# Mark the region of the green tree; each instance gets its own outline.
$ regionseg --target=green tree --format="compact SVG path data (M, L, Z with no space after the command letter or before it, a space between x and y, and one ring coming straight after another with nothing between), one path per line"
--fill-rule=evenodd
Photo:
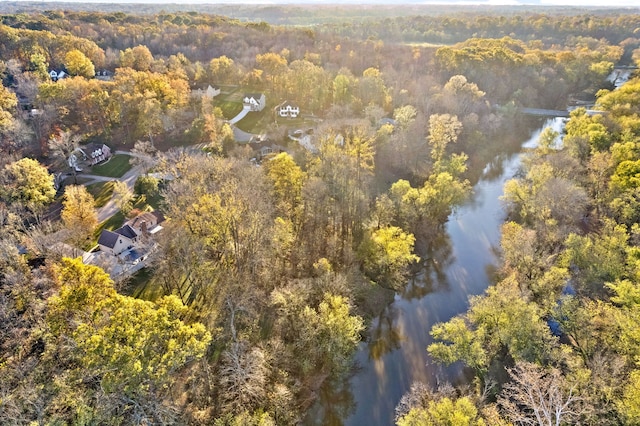
M68 52L65 56L64 64L70 74L74 76L81 76L87 78L93 78L95 75L95 69L93 64L90 59L85 56L81 51L75 49Z
M437 340L426 349L436 359L449 364L460 360L474 369L480 376L484 376L493 361L506 354L518 361L539 361L551 350L553 340L547 325L542 318L542 313L537 305L525 300L516 282L507 279L486 290L486 295L473 297L470 302L471 306L466 314L443 324L436 324L432 329L431 334Z
M382 73L376 68L372 67L363 71L362 77L358 83L359 96L362 106L367 106L373 104L380 106L387 111L391 102L391 97L388 89L382 77Z
M211 337L202 324L187 324L183 321L188 309L174 296L165 297L154 303L121 295L116 292L108 275L97 267L83 264L80 259L64 259L56 269L56 278L60 287L59 293L48 300L49 311L47 322L51 332L48 343L57 348L54 356L65 360L66 373L59 377L60 382L74 383L90 395L97 390L90 383L98 385L101 395L109 395L112 406L98 403L100 399L86 398L92 406L90 418L95 422L102 422L110 415L124 416L141 421L169 421L171 415L159 409L158 400L167 395L166 389L173 379L172 375L186 364L203 356ZM70 403L66 395L58 395L57 402L61 409L68 409L67 420L80 415Z
M622 398L617 401L616 405L621 416L627 422L624 424L634 425L640 423L640 370L633 370L630 375L629 380L624 387Z
M414 235L405 233L400 228L393 226L387 226L366 233L359 247L359 255L362 260L365 273L373 280L384 286L395 287L402 279L407 266L412 263L419 261L419 257L413 254L413 248L415 240Z
M338 375L346 371L351 363L351 356L357 347L360 340L360 333L364 327L362 317L349 315L351 307L347 299L341 296L326 294L323 300L315 310L307 306L303 311L300 318L303 328L303 335L308 334L307 342L309 351L314 347L320 350L322 354L316 366Z
M13 163L6 165L0 177L3 183L3 187L0 192L4 198L11 202L21 205L36 214L42 211L44 207L53 201L56 191L54 185L54 177L49 173L47 169L36 160L28 158L24 158Z
M480 417L477 409L472 401L467 397L463 397L453 400L447 397L444 397L437 401L430 401L427 408L414 408L409 413L397 420L396 424L399 426L484 426L486 423Z
M35 74L42 80L49 78L48 69L49 68L46 56L43 53L35 52L29 57L29 70Z

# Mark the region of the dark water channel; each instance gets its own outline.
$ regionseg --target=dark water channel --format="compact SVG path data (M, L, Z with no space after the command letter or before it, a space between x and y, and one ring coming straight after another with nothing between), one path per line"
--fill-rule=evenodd
M394 424L394 408L413 382L420 381L435 386L438 381L446 380L455 383L467 382L469 378L461 366L442 367L432 362L425 349L432 342L429 332L434 323L446 321L467 309L469 296L481 294L489 285L498 259L496 252L500 236L499 230L505 216L500 200L505 182L514 176L520 166L522 149L534 147L542 130L550 126L560 132L562 128L562 118L545 120L528 138L524 137L514 152L499 155L483 168L480 178L473 188L473 194L468 202L449 218L444 234L431 242L423 273L410 281L404 291L395 295L394 300L370 325L366 341L362 342L355 356L358 369L347 383L326 383L319 399L304 423L310 425L359 425L368 426Z

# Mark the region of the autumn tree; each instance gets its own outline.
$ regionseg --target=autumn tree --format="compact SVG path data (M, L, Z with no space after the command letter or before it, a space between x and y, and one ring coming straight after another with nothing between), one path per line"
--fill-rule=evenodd
M224 55L213 59L209 62L209 69L208 69L211 81L216 84L237 84L239 76L239 71L238 67L233 60Z
M75 49L70 51L65 55L65 59L64 63L69 73L73 76L79 76L87 78L93 78L95 75L95 69L93 64L90 59L85 56L81 51Z
M393 288L400 283L404 275L408 265L419 260L419 257L413 254L413 247L415 239L413 235L405 233L402 229L392 226L388 226L377 229L368 231L365 235L359 247L359 253L362 260L364 269L368 276L375 281L384 286Z
M167 422L174 418L172 411L163 407L162 399L168 396L166 391L172 380L171 374L189 363L203 356L211 337L201 323L187 324L183 321L187 308L174 296L165 297L154 303L121 295L116 292L108 275L98 267L82 264L80 259L64 259L56 269L56 279L60 287L59 293L48 300L49 312L47 321L51 334L46 343L53 348L57 348L55 358L47 361L63 360L59 377L59 393L55 394L55 404L62 408L54 416L61 421L86 417L96 422L103 422L116 413L133 421ZM107 400L102 402L93 398L94 388L84 384L95 382Z
M20 205L37 215L54 199L56 191L54 187L54 179L47 169L36 160L28 158L24 158L13 163L6 165L0 176L4 187L0 191L0 195L8 201Z
M285 153L281 153L265 162L264 166L266 173L268 179L272 185L272 192L279 212L285 217L293 219L299 214L299 210L302 202L302 190L306 175L289 154Z
M92 235L98 223L97 214L95 208L95 201L93 197L84 186L71 185L66 187L61 215L62 220L66 228L71 231L72 236L72 240L76 246L82 246L88 237Z
M0 84L0 131L4 131L8 129L13 121L13 113L17 104L17 99L14 93L7 88Z
M205 146L205 150L210 153L220 155L234 140L233 129L224 118L222 110L218 107L212 108L207 108L203 104L203 116L194 121L193 125L200 132L199 139Z
M458 136L462 129L462 125L456 116L445 114L434 114L429 117L429 132L428 141L431 148L431 154L434 164L434 168L437 172L441 164L444 159L447 148L451 143L457 142Z
M430 331L436 342L428 346L428 351L435 359L448 364L458 361L462 361L474 369L483 378L496 358L507 354L517 361L541 361L553 345L553 339L538 306L524 299L516 283L508 279L488 289L486 295L473 297L468 312L445 323L436 324Z
M279 86L283 80L288 66L287 59L279 54L271 52L256 55L256 61L258 68L264 72L264 77L271 85L271 89L280 93L282 92L282 87Z
M482 109L486 109L486 104L481 103L486 93L479 89L477 85L468 81L464 75L455 75L450 78L448 82L444 85L443 92L443 100L448 113L463 117L472 112L479 113Z
M144 45L139 45L132 48L128 48L120 53L120 64L122 67L126 67L134 69L138 71L149 71L153 63L154 59L148 47Z

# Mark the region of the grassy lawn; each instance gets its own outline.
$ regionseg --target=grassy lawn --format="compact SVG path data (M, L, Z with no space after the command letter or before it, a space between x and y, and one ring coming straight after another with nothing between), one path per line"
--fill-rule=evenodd
M254 111L250 112L241 120L235 124L238 128L246 132L253 133L261 133L269 124L273 122L272 110L268 107L266 107L261 111Z
M151 197L147 194L145 204L147 204L153 208L155 210L159 210L160 208L160 203L162 202L163 198L160 193L160 189L158 192Z
M222 100L215 103L217 107L221 108L223 115L225 119L229 120L236 116L243 108L242 102L235 101L231 100Z
M112 230L116 229L121 227L125 220L125 217L122 211L118 211L115 215L103 222L99 224L94 233L95 243L96 243L103 229Z
M161 297L163 293L161 286L154 279L150 270L146 268L142 268L129 278L122 291L125 294L140 299L154 301Z
M66 176L64 181L65 185L81 185L92 180L91 178L77 177L76 175L75 180L73 175Z
M113 182L98 182L90 185L86 187L89 193L94 197L95 201L95 207L98 208L103 207L111 198L113 194Z
M126 219L126 218L120 209L114 216L99 224L94 233L93 239L91 242L91 246L95 245L103 229L113 230L122 226ZM156 195L145 199L141 198L137 199L133 206L134 209L144 210L147 204L157 210L162 200L161 194Z
M107 162L103 164L91 167L91 173L97 175L117 178L123 176L127 171L131 169L131 165L129 163L130 156L122 154L116 154Z

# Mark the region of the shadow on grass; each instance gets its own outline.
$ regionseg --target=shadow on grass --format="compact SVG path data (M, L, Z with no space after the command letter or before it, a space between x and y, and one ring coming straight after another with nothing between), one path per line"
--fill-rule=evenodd
M129 161L131 157L129 155L121 154L117 154L112 157L105 163L95 166L91 167L91 173L95 175L118 178L124 175L127 171L131 169Z
M131 276L121 290L122 293L143 300L155 301L164 295L161 286L157 283L152 271L147 268L142 268Z
M112 198L114 182L97 182L86 187L88 192L94 197L95 201L95 207L100 208L107 204L107 202Z

